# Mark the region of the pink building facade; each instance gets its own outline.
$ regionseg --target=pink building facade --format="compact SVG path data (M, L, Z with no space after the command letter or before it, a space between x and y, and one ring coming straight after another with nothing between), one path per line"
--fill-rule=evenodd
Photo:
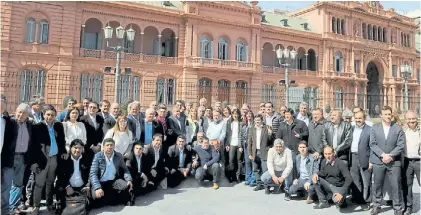
M30 100L33 95L44 95L46 102L62 108L63 97L70 95L79 100L89 96L98 101L105 99L114 101L116 53L106 47L120 43L127 49L122 55L121 68L121 78L118 85L118 101L139 100L144 106L154 101L171 105L179 98L193 103L204 97L211 101L228 101L233 104L249 103L256 109L261 101L273 101L277 106L284 105L285 88L278 81L285 79L284 59L277 59L276 50L286 48L297 51L297 58L289 63L289 79L295 84L290 90L290 102L294 105L306 100L312 107L330 105L334 108L342 109L357 105L370 109L386 104L398 109L403 109L403 98L404 80L400 71L401 65L406 64L412 66L412 75L408 78L409 98L409 108L414 109L419 102L419 70L420 66L419 49L416 44L418 26L413 19L397 14L391 9L385 11L379 2L319 2L295 12L286 13L279 11L263 12L256 2L179 2L173 1L139 2L2 2L1 63L1 92L7 96L11 109L21 102ZM127 30L131 28L136 32L134 41L118 41L114 30L113 38L106 42L103 29L108 25L115 29L120 26Z

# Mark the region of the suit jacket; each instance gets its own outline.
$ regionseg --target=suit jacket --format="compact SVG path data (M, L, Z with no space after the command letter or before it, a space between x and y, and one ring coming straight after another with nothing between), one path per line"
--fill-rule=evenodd
M57 168L57 182L56 182L58 187L64 189L68 186L72 186L70 184L70 179L72 176L74 172L74 162L71 158L71 156L69 153L69 158L66 160L60 158L58 162L58 166L61 168ZM92 163L92 160L88 157L90 156L84 156L82 155L79 162L79 168L83 182L84 182L84 187L89 187L90 185L89 177L90 171L90 167Z
M97 115L103 118L104 122L106 118L107 119L109 116L110 118L110 114L108 113L101 112L97 112Z
M225 146L229 146L231 142L232 134L232 130L231 126L233 122L232 118L228 120L226 126L226 136ZM238 124L238 147L244 148L245 146L243 145L244 143L243 139L242 141L243 136L242 134L243 130L242 128L241 121L239 121Z
M342 120L338 126L337 137L337 145L335 149L336 154L338 158L348 161L350 151L349 150L352 143L352 127L350 123L343 121ZM325 125L323 135L323 144L332 146L333 144L334 128L334 124L331 122L327 122L323 125Z
M358 144L358 158L360 165L363 169L367 169L369 165L369 160L371 152L370 145L370 134L372 127L366 124L365 124L362 130ZM355 129L355 126L352 126L353 130Z
M101 189L100 179L104 174L105 173L107 164L106 163L106 159L104 151L99 151L101 152L96 153L94 157L90 171L89 178L90 176L90 180L93 190ZM116 171L116 175L115 179L119 179L124 178L125 181L132 181L132 178L128 169L124 161L122 154L115 151L114 150L114 155L113 160L112 158Z
M105 135L109 129L111 129L115 126L116 122L116 120L110 115L109 115L104 119L103 130L103 134Z
M169 148L168 153L168 159L167 166L169 170L176 169L176 171L179 167L180 151L178 146L177 145L173 145ZM183 168L188 168L190 171L192 167L192 152L191 150L187 150L185 146L183 152Z
M29 165L37 164L40 169L44 169L47 163L47 158L48 160L51 145L51 141L49 133L48 128L45 122L41 122L34 125L32 129L32 142L29 149L31 154L30 159ZM58 153L57 156L67 153L65 146L65 137L63 125L61 122L55 121L53 126L55 133L55 137L58 149Z
M14 154L16 145L16 141L18 133L16 121L10 118L8 114L4 116L3 116L5 123L4 140L1 153L1 168L6 167L10 167L11 169L14 165Z
M306 125L304 121L293 119L292 124L290 125L285 121L280 124L278 131L276 134L276 138L279 138L283 140L288 148L293 151L296 152L298 151L298 145L299 141L303 140L307 140L309 134L307 125ZM299 138L295 137L295 133L299 133Z
M209 126L209 124L211 121L211 119L209 119L205 116L203 116L201 117L200 128L201 128L200 131L204 132L206 135L207 130Z
M129 130L131 130L133 134L133 137L136 138L136 121L137 121L141 124L144 119L144 118L141 113L139 113L135 116L129 115L127 117L127 123Z
M392 122L386 139L382 123L376 124L372 127L370 134L370 146L371 150L370 163L381 165L383 164L381 155L384 153L388 154L392 154L393 160L391 163L395 166L401 166L401 156L406 142L406 138L404 133L401 127L397 124Z
M313 154L309 153L308 156L308 160L307 158L305 166L309 175L308 183L312 184L312 176L319 171L320 161L321 160L320 157L318 159L314 159L313 156ZM297 178L300 178L300 176L301 154L298 154L295 159L296 159L296 163L295 161L296 166L295 166L297 174Z
M162 124L156 120L153 120L152 123L152 136L158 133L164 135L164 132ZM143 119L140 123L141 129L141 133L140 142L145 143L145 119Z
M186 126L185 121L182 120L182 117L179 118L179 120L173 115L171 115L171 116L167 118L168 134L170 136L176 137L180 135L185 135L186 133ZM178 121L180 121L181 128L180 126L179 126Z
M167 153L164 153L162 145L159 150L159 158L156 165L154 165L155 163L155 152L153 147L152 145L148 147L145 147L144 152L144 156L146 157L146 161L150 166L149 171L144 174L146 174L148 178L152 178L152 176L150 172L152 169L156 170L158 174L165 174L165 157Z
M89 115L85 115L81 117L80 116L80 120L84 125L86 130L87 136L87 142L85 146L85 149L89 149L92 145L96 146L103 141L104 134L103 131L103 127L104 121L102 117L95 114L95 118L97 126L95 129L93 122L90 117Z
M260 139L260 150L262 154L263 158L263 160L267 160L268 149L269 150L272 146L273 148L273 140L274 134L268 135L268 131L266 126L263 126ZM248 150L250 156L251 154L254 158L256 157L257 145L256 128L252 126L249 130L248 141Z
M152 164L148 162L147 158L143 153L142 155L140 161L141 159L141 169L139 174L139 171L137 161L135 155L132 150L132 152L129 155L125 162L126 162L126 165L129 170L132 177L134 181L134 183L136 183L136 179L140 178L142 174L148 175L149 172L150 174Z
M321 155L323 154L322 149L323 151L324 143L323 139L324 127L325 122L326 124L326 119L322 119L318 121L317 121L315 125L314 121L312 121L309 123L308 128L309 133L308 140L308 147L309 151L313 153L317 152Z
M28 117L35 123L37 123L43 121L44 119L43 113L41 111L39 114L41 120L39 121L37 121L37 120L32 112L32 110L28 113Z

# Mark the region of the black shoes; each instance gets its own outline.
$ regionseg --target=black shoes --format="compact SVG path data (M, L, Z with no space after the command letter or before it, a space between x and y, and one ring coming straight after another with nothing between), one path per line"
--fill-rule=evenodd
M254 188L254 192L255 191L263 190L264 188L264 186L262 185L258 185Z
M326 202L320 202L320 203L312 208L317 209L322 209L330 207L328 206L330 205Z
M411 215L412 213L412 207L407 207L406 211L405 211L404 215Z
M286 201L290 201L291 199L291 195L289 193L285 193L284 201L285 200Z
M373 215L378 215L380 211L380 208L378 207L373 207L373 209L372 209L370 214Z
M272 192L270 192L270 187L266 186L268 187L265 187L265 194L268 195Z

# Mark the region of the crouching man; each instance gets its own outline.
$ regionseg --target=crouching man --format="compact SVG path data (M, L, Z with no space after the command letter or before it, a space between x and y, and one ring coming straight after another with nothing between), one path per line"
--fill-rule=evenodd
M288 193L288 189L290 184L290 175L292 171L293 167L293 163L291 150L284 146L283 140L279 139L275 139L273 147L269 149L267 159L267 166L268 170L262 175L261 179L264 185L265 189L265 194L270 194L270 189L272 186L277 188L277 193L284 182L285 196L285 200L290 200L290 197Z
M346 207L346 203L345 200L348 189L353 181L350 173L348 169L347 165L343 160L335 158L335 153L333 147L329 145L324 147L323 154L324 152L324 158L321 162L319 171L313 175L312 179L317 196L319 200L319 204L313 207L316 209L320 209L329 207L328 199L332 198L333 202L337 205L338 209Z
M208 137L204 137L201 145L197 145L194 149L197 155L197 159L192 164L193 168L197 168L195 175L195 178L200 181L203 181L205 178L205 176L212 176L213 184L213 189L218 189L219 187L218 183L220 179L220 167L219 163L220 155L213 146L210 146Z
M121 153L114 151L115 146L115 142L112 138L108 138L103 141L103 150L95 154L90 171L90 178L92 186L92 194L94 207L110 205L116 205L120 203L124 203L130 206L132 205L131 198L132 186L132 178Z
M301 195L307 196L306 201L307 204L311 204L313 201L313 197L315 194L314 186L312 185L311 178L315 172L318 172L320 159L316 158L312 154L308 152L308 146L306 141L300 141L298 145L298 150L300 154L296 157L295 167L297 172L297 179L294 180L289 190L289 194L292 196L299 196L297 195L303 196Z
M185 140L184 136L179 136L175 145L169 147L168 154L168 160L167 164L170 171L168 178L168 186L173 188L177 186L190 174L192 165L192 152L186 148Z
M92 163L88 156L83 156L82 154L84 143L79 139L74 139L70 144L69 158L65 160L66 159L59 159L59 166L57 176L57 181L56 185L58 189L58 197L60 200L62 210L66 207L66 197L79 196L83 195L87 197L90 192L90 188L89 175L90 167Z

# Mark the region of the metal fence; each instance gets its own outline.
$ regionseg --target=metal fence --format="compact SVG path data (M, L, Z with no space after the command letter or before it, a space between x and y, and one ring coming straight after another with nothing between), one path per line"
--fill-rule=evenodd
M272 102L278 111L285 102L285 86L271 85L251 86L247 82L239 81L233 85L228 81L220 81L214 85L210 82L184 83L174 78L142 79L138 76L122 75L119 84L118 102L123 103L134 100L140 101L143 107L148 106L150 102L155 101L172 106L176 100L181 100L198 103L200 98L206 98L209 104L219 101L240 106L244 103L248 103L253 110L257 111L261 102ZM60 110L64 107L63 99L67 96L71 96L79 101L85 97L89 97L98 102L105 100L114 101L114 74L89 73L55 74L46 73L41 70L25 70L25 72L0 72L0 92L7 97L9 111L13 111L22 102L27 102L35 96L39 95L44 97L47 103L54 105ZM323 93L320 88L302 87L290 87L289 92L289 107L298 110L300 102L305 102L309 105L309 109L320 107L324 108L328 104L334 109L349 109L357 105L367 109L371 116L378 115L378 108L384 105L390 105L400 111L404 109L403 92L397 91L395 96L380 94L358 94L346 92ZM412 91L409 95L409 108L415 110L419 107L419 94Z

